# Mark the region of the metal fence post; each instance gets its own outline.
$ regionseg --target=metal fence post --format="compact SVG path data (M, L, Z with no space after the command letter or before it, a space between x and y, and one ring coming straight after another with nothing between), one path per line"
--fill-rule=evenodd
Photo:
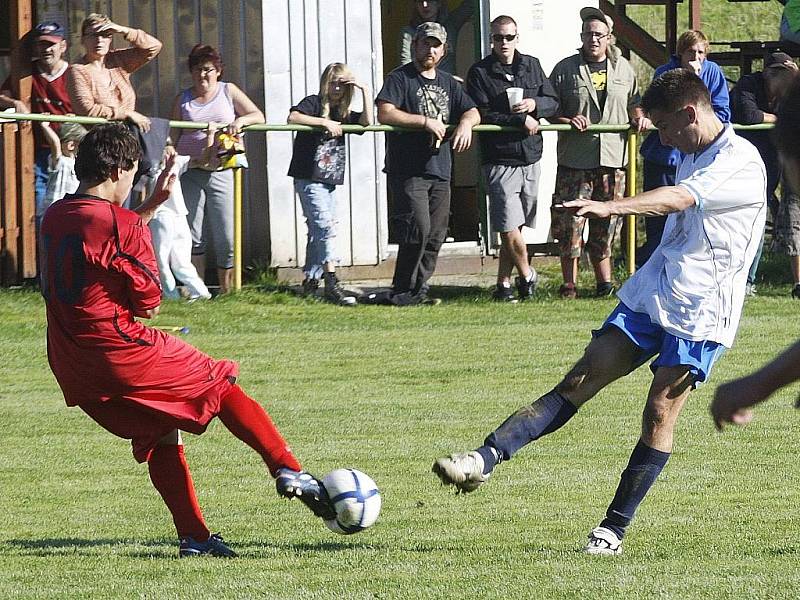
M628 133L628 162L626 179L627 183L627 196L630 197L636 195L637 171L637 164L638 136L636 130L632 129ZM627 264L628 274L632 275L635 271L636 231L636 215L627 215L626 220L627 238L626 242L627 254Z

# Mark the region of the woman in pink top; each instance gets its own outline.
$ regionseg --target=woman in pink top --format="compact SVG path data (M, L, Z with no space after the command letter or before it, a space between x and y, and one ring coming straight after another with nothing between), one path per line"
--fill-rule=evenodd
M127 120L139 126L142 131L149 131L150 119L135 110L136 95L130 80L130 75L156 57L162 48L162 42L141 30L129 28L112 22L106 15L92 13L83 21L81 29L81 40L86 53L79 62L72 64L67 73L67 87L75 114L117 120ZM121 34L133 47L112 51L112 38L115 33Z
M217 265L220 290L223 294L231 289L233 278L233 170L216 171L190 167L181 177L180 181L188 213L188 219L192 237L192 261L200 275L204 276L206 263L205 257L204 220L207 217ZM174 120L208 123L213 130L224 126L228 133L235 134L246 126L265 122L264 114L241 89L231 83L220 81L223 67L219 52L212 46L198 44L189 52L188 63L193 85L179 94L174 101L172 116ZM178 154L201 159L207 146L207 132L200 130L180 130L173 135Z

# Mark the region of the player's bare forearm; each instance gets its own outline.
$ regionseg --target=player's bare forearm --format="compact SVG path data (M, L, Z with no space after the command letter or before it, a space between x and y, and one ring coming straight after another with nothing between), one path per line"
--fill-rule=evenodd
M763 387L763 392L766 392L766 396L771 395L775 391L800 379L800 342L797 342L759 370L752 374Z
M588 200L576 200L563 203L564 208L574 210L578 216L585 216L603 218L610 216L632 215L655 216L661 216L681 211L695 204L694 198L686 189L680 186L667 186L641 193L635 196L607 202L599 202Z

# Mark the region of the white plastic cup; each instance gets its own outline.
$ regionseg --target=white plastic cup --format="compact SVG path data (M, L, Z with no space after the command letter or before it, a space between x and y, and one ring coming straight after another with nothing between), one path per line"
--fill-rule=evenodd
M512 107L519 103L523 100L524 90L523 88L515 87L511 87L506 89L507 94L509 102L509 106Z

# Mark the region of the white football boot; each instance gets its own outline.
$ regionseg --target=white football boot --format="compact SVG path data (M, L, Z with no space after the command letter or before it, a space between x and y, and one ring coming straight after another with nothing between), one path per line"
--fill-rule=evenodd
M467 493L472 492L489 479L490 473L483 474L484 462L483 458L476 450L465 453L457 453L437 459L433 464L432 471L439 477L443 484L455 486L460 493Z
M588 538L589 540L585 548L585 552L589 554L600 555L618 555L622 554L622 540L611 530L604 527L598 526L589 533Z

